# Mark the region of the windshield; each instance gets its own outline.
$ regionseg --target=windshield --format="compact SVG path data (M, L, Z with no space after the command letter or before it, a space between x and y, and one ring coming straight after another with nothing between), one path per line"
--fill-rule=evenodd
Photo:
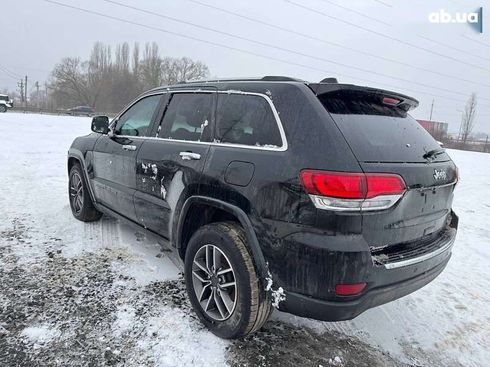
M423 127L402 108L383 104L381 95L373 94L364 94L356 93L355 95L338 91L338 92L320 95L319 98L323 105L329 112L343 134L359 161L366 162L427 162L426 154L433 150L440 149L439 145ZM432 160L441 161L450 160L446 153L436 155Z
M0 100L7 101L9 101L9 97L4 95L0 95Z

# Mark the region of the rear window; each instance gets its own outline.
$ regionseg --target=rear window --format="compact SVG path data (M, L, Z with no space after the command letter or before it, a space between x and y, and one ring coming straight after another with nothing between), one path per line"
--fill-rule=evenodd
M282 141L277 121L267 100L260 96L241 94L223 94L218 97L217 118L217 135L220 142L224 143L265 147L282 147Z
M426 162L422 155L431 150L440 149L439 145L423 127L403 109L399 107L382 104L382 98L379 94L353 93L339 91L334 93L330 93L319 96L320 101L329 112L349 144L359 161L368 162ZM445 154L438 155L436 161L444 161L450 158Z
M158 137L171 139L191 141L198 141L205 140L202 136L206 127L211 122L213 103L213 95L209 93L178 93L173 95L167 108L161 126L162 128Z

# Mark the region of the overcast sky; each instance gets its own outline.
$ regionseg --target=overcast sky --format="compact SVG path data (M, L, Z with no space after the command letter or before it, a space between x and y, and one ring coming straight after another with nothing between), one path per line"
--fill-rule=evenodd
M490 5L490 1L456 0L409 1L393 0L261 0L178 0L113 0L142 9L238 36L242 39L181 23L118 5L102 0L60 0L56 1L160 29L150 29L38 0L12 0L4 3L0 25L3 40L0 50L0 88L16 89L17 76L28 75L31 87L36 80L43 84L53 67L62 57L71 56L87 59L94 42L99 41L113 45L123 42L158 42L163 56L186 56L203 61L209 66L212 76L227 77L275 75L286 75L314 81L333 76L343 82L374 86L398 91L416 97L420 102L420 107L412 113L415 118L429 118L432 100L435 99L433 119L450 123L450 131L457 133L466 99L475 91L479 99L476 131L490 132ZM472 12L480 6L484 8L484 34L478 34L466 24L431 24L428 20L429 13L443 9L453 14L457 12ZM232 15L201 4L206 4L306 35L302 36ZM177 33L221 45L214 45L193 39L179 37Z

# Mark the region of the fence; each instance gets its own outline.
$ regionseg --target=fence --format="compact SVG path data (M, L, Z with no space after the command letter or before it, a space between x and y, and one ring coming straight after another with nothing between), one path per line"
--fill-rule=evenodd
M481 152L490 153L490 142L487 136L487 139L483 141L481 140L467 140L465 144L464 142L456 139L449 139L443 140L444 147L447 148L463 150L474 151Z
M21 113L34 113L39 114L62 115L68 115L72 114L67 110L61 109L55 109L39 108L31 106L27 107L21 106L18 107L16 106L9 110L9 111ZM94 115L103 115L111 117L113 117L117 114L110 112L101 112L97 111ZM84 115L82 114L74 114L77 115Z

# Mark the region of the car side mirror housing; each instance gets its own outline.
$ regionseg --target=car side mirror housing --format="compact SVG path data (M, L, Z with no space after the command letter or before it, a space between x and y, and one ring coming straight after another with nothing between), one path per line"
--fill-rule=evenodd
M107 116L96 116L92 118L91 130L94 132L102 134L108 134L109 132L109 117Z

